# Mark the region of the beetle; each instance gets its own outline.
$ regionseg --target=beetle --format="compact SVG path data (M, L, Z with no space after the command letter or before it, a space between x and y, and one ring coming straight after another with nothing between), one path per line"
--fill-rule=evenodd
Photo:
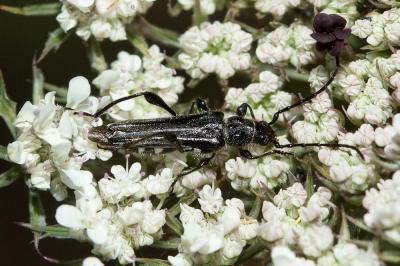
M245 102L236 109L236 115L225 119L223 112L209 109L205 101L198 99L194 101L190 109L189 114L179 115L156 94L146 91L141 92L124 97L112 102L91 116L98 117L105 113L108 109L121 102L138 97L143 96L148 103L158 106L169 112L172 116L162 118L129 120L91 128L88 133L88 138L97 143L98 147L109 150L124 150L128 152L136 152L140 150L149 151L160 149L164 152L178 151L183 152L191 152L198 150L204 154L210 154L210 156L201 160L197 166L179 174L183 176L200 169L209 163L214 157L217 151L221 149L226 145L238 148L240 156L247 159L256 159L266 156L276 154L286 155L291 154L282 150L286 148L301 147L316 147L349 148L355 150L362 158L362 153L354 146L343 144L313 143L304 143L280 144L272 126L278 119L280 114L310 101L330 85L337 73L339 65L339 60L336 56L336 67L327 83L319 90L294 104L280 110L273 115L273 119L269 122L256 120L251 106ZM264 153L255 155L243 147L252 143L258 144L262 146L272 146L275 148ZM245 118L249 110L252 119ZM198 112L194 112L194 107L198 108Z

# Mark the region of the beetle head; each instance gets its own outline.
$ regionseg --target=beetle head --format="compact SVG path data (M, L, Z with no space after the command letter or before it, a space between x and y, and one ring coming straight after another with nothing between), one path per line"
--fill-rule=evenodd
M255 132L253 140L253 142L263 146L266 146L271 143L271 141L275 140L276 136L274 131L270 125L267 122L263 121L255 121Z

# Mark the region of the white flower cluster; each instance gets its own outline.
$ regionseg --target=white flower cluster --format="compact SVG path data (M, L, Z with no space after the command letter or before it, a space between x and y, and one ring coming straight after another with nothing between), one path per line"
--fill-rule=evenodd
M126 36L125 25L130 23L136 15L145 13L155 0L64 0L61 11L57 16L57 20L60 24L61 28L66 32L76 27L76 34L83 39L87 41L92 35L98 40L109 39L113 41L126 40Z
M304 120L298 121L293 125L292 130L293 135L299 143L325 143L334 141L337 137L342 127L342 119L340 112L333 107L332 102L328 94L324 92L320 94L309 103L303 105L304 111Z
M210 15L215 13L216 9L216 5L215 0L199 0L199 4L201 13L204 15ZM178 0L178 2L182 7L184 10L188 10L193 9L195 4L196 0Z
M331 251L327 252L327 253L316 260L305 259L301 257L297 257L295 253L286 246L278 246L273 248L271 255L272 261L274 266L336 266L353 266L357 265L370 266L380 266L382 265L376 253L374 253L371 249L365 250L359 248L355 245L350 243L340 242L333 247Z
M368 211L364 216L364 220L367 226L383 236L384 238L393 243L398 244L400 243L400 216L399 212L400 204L400 171L396 171L391 179L382 180L378 183L377 188L373 188L369 190L363 200L363 205Z
M255 189L263 191L267 188L272 189L285 183L290 172L291 165L288 158L274 155L275 156L267 156L257 160L244 160L238 156L236 159L229 159L225 164L225 169L227 173L227 176L231 183L232 188L239 191L247 191L250 189Z
M354 20L359 16L359 14L357 10L357 0L341 0L337 1L325 0L306 0L309 2L314 5L315 8L319 10L319 12L330 14L337 14L343 17L348 21L348 25L352 25Z
M199 200L201 210L189 206L185 204L181 204L181 210L180 219L184 228L184 232L181 238L181 242L180 253L174 257L170 256L167 258L173 266L206 264L211 261L217 265L232 265L241 253L247 242L255 238L257 234L258 222L256 219L246 216L243 202L239 199L235 198L229 199L224 202L219 188L215 189L206 184L199 193Z
M225 97L226 107L234 111L241 103L248 103L254 111L255 116L257 120L263 120L270 121L272 118L274 113L283 108L293 103L294 97L289 93L279 90L283 86L283 81L280 77L269 71L264 71L259 74L259 81L248 85L245 89L237 88L230 88Z
M135 259L134 249L151 244L162 235L162 227L165 223L165 210L156 209L148 198L152 195L161 195L167 192L173 182L172 170L168 168L162 169L159 174L142 178L141 164L135 162L130 168L125 169L121 166L113 166L111 170L115 178L106 176L98 182L99 192L91 183L85 186L75 190L76 205L61 205L56 212L56 220L60 225L70 228L72 235L78 239L91 241L94 246L92 252L107 260L118 259L121 264L133 263Z
M213 23L203 22L199 27L195 26L186 31L179 39L182 52L179 56L179 60L182 68L186 70L189 75L194 79L201 79L211 73L215 73L222 79L227 79L234 75L236 71L244 70L249 68L251 58L249 52L253 38L250 34L242 30L239 25L231 22L223 23L217 21Z
M108 160L113 154L109 151L98 149L95 143L91 142L87 137L88 130L91 126L91 119L74 112L81 112L94 113L99 105L99 99L90 96L90 85L87 79L82 77L74 77L69 84L66 107L71 110L55 105L55 92L50 92L36 105L26 101L15 119L15 126L18 130L18 137L16 141L8 145L8 155L11 161L23 166L30 175L30 184L40 190L50 190L57 200L63 200L67 195L66 186L72 189L78 189L91 183L93 176L91 172L86 170L81 170L82 164L87 161L95 159Z
M257 0L254 5L255 9L263 13L271 13L274 17L276 19L280 19L287 11L289 9L297 7L301 4L302 0Z
M330 265L341 266L352 266L356 265L377 266L382 266L376 253L369 249L367 251L359 248L355 245L341 240L334 246L334 238L332 230L323 223L329 215L330 209L334 204L330 201L331 197L331 193L328 189L321 187L307 200L307 193L299 182L285 190L281 190L274 198L274 204L270 202L264 202L263 209L263 215L265 222L260 224L259 233L260 237L274 245L272 249L271 258L274 266L326 266ZM291 249L296 250L305 257L297 257Z
M364 191L372 185L374 185L380 178L375 166L369 159L368 152L363 152L365 160L358 155L354 150L350 150L346 151L342 150L337 150L321 149L318 153L319 161L327 167L322 172L323 177L324 177L336 184L341 190L351 193L358 193ZM362 151L369 150L374 140L374 130L372 126L368 124L364 124L354 133L348 133L339 135L339 143L356 146Z
M179 197L183 197L182 196L191 194L194 191L192 190L201 189L204 185L208 184L212 184L216 179L216 172L208 169L204 169L206 170L196 171L182 177L179 181L175 183L174 189L174 193Z
M116 100L134 93L145 91L150 91L158 94L169 105L175 104L178 100L178 94L182 92L184 79L176 75L175 70L167 67L162 64L166 56L161 53L158 46L154 45L148 49L148 54L144 55L142 59L136 55L129 54L123 51L118 54L118 59L111 64L111 68L102 72L93 82L100 90L100 94L104 96L110 96L111 100ZM158 117L167 113L163 110L146 102L144 98L137 98L119 103L108 113L113 119L118 120L136 119L141 118Z
M275 20L279 20L290 10L295 8L300 9L304 9L308 8L310 4L317 10L324 13L331 14L336 14L340 15L348 20L352 25L352 21L356 18L358 14L356 6L357 0L342 0L338 1L320 0L256 0L254 6L256 10L262 13L269 13L273 15Z
M400 114L396 114L393 118L392 125L387 125L383 127L376 128L374 136L375 143L378 147L383 149L383 157L392 161L397 162L400 160L400 144L399 146L400 140Z
M330 201L332 194L326 187L319 187L317 192L309 196L301 183L295 183L290 187L281 191L274 197L273 202L266 201L263 203L262 212L264 220L260 225L258 232L259 236L266 241L275 245L286 245L299 248L303 254L312 257L318 257L331 247L333 243L333 235L329 227L324 224L329 215L331 206L335 206Z
M400 9L397 8L393 8L382 13L372 12L365 17L356 21L352 28L352 33L357 36L361 38L366 40L369 45L368 48L373 49L384 49L388 47L396 46L400 46Z
M312 29L298 23L292 23L290 26L282 25L273 31L269 33L263 38L259 40L256 52L257 58L263 63L267 63L276 66L281 66L289 64L299 68L313 62L316 57L315 48L315 40L311 37Z
M400 53L397 53L388 58L377 57L371 60L365 59L356 60L343 67L344 71L340 71L336 79L331 86L334 95L345 99L349 104L346 110L346 115L354 124L359 125L363 122L369 123L375 125L380 125L385 123L392 115L394 102L386 86L396 88L400 83L400 69L399 58ZM309 79L312 87L317 88L327 79L327 72L320 67L312 71Z

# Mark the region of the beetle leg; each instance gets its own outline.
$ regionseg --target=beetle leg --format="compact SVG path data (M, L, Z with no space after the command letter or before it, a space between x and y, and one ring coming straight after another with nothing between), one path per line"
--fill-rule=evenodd
M194 110L195 105L196 106L199 112L200 111L205 112L209 110L208 105L207 107L207 102L199 98L197 98L194 102L193 100L191 107L189 111L189 114L192 114Z
M258 159L267 156L276 154L285 155L292 155L294 154L286 152L279 150L274 150L258 155L253 155L250 151L241 149L240 152L240 156L246 159Z
M206 158L200 160L199 164L191 169L182 172L177 176L180 177L181 177L189 174L199 170L210 163L210 161L214 158L216 154L214 152L210 157Z
M184 153L185 151L182 146L176 135L171 133L164 133L165 138L169 141L172 142L176 143L177 144L177 148L179 152Z
M137 93L124 97L118 99L110 103L101 109L96 112L93 116L95 117L99 117L100 116L106 111L115 105L121 102L135 98L140 96L144 96L144 97L148 103L155 105L162 108L171 114L171 115L176 116L176 113L161 97L154 93L145 91Z
M242 103L237 109L236 111L237 115L241 117L245 117L245 116L247 112L247 110L249 110L252 118L255 120L255 116L253 111L250 105L246 103Z

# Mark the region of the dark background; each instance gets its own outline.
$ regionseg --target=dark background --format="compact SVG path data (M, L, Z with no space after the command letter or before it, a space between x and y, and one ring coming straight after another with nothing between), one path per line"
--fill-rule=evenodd
M3 73L8 93L11 99L18 103L18 111L24 102L31 99L32 87L32 61L35 55L40 54L49 32L59 26L54 17L27 17L10 14L0 11L0 68ZM41 258L34 248L32 241L32 235L30 231L19 226L15 222L29 222L28 203L28 191L22 179L5 188L0 189L0 254L2 265L54 265ZM43 70L46 81L54 84L66 86L71 78L80 75L84 76L91 80L97 75L91 71L85 45L80 39L73 35L61 47L56 53L49 54L39 66ZM73 240L67 240L45 239L40 242L40 248L45 255L59 259L76 259L90 255L90 245L80 244ZM186 13L178 18L171 18L166 15L166 1L157 1L145 17L155 24L183 32L190 24L190 14ZM126 42L113 43L109 42L103 42L102 47L108 62L115 60L117 52L123 49L129 52L133 52L132 46ZM54 222L54 213L58 203L53 200L49 193L43 192L41 197L45 207L49 225ZM13 140L4 123L0 120L0 144L5 146ZM21 6L29 3L34 4L39 2L34 0L0 0L0 4L14 6ZM215 95L210 85L205 88L197 91L199 96ZM0 160L0 173L6 170L12 165ZM189 100L193 91L181 97L183 101Z

